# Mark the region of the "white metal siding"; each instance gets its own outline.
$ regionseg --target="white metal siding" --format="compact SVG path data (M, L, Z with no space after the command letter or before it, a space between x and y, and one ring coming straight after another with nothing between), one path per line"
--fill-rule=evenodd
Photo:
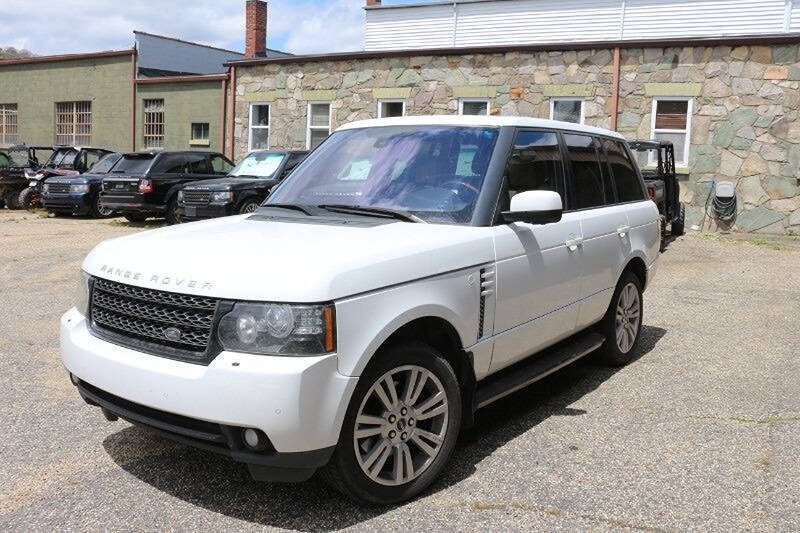
M367 10L365 50L413 49L457 46L461 47L632 39L659 39L663 38L774 34L786 32L800 32L800 0L501 0L472 2L462 0L454 4L415 5Z
M652 39L678 37L706 37L732 35L771 34L784 32L785 0L626 0L623 39Z
M379 9L367 10L367 20L365 36L365 50L381 50L450 47L453 45L453 13L452 6L422 6L410 9Z
M457 21L456 46L478 46L490 43L499 45L506 44L618 39L619 35L621 0L597 0L589 2L585 0L521 0L511 1L457 4Z

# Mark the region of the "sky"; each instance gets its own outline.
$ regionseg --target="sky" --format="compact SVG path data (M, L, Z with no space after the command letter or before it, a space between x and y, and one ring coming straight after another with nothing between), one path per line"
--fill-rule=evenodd
M0 0L0 47L26 48L37 55L72 53L131 48L133 44L133 29L170 36L228 49L244 51L245 0ZM268 0L268 47L298 54L309 53L363 50L364 0ZM384 4L409 4L420 0L384 0Z

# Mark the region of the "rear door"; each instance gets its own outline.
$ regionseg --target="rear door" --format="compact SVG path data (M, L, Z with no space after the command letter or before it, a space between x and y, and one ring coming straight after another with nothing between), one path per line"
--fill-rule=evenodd
M509 365L569 335L574 329L578 311L578 286L581 266L578 247L572 243L581 237L579 217L573 213L565 213L560 222L543 225L534 225L522 222L500 223L493 228L496 253L496 301L494 326L495 348L491 366L493 372ZM544 130L520 130L517 135L506 172L506 187L501 194L501 210L507 210L511 197L520 192L534 190L549 190L557 192L564 198L564 169L562 152L557 132Z

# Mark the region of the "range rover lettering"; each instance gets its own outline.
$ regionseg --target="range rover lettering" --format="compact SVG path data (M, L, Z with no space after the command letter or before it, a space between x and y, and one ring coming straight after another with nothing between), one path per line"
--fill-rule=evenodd
M255 212L156 230L100 243L82 263L79 301L61 319L61 355L79 394L111 420L121 418L177 440L228 456L246 465L255 480L302 482L318 470L335 488L360 501L387 504L413 498L445 469L460 430L472 423L475 411L593 352L611 365L625 365L637 351L643 316L643 292L654 275L659 260L659 215L623 138L617 133L587 126L529 118L429 116L358 121L341 127L306 158Z

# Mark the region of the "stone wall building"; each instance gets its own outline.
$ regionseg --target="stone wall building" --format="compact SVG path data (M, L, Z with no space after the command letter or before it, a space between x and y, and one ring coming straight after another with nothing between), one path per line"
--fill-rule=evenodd
M679 37L657 40L622 39L590 42L486 45L469 47L417 48L268 59L253 59L231 62L234 93L229 117L235 159L256 148L297 149L312 147L336 127L354 120L401 114L417 115L487 112L492 114L560 118L617 130L630 139L664 138L675 142L682 198L687 204L688 225L700 223L713 179L736 182L739 212L733 230L800 234L800 59L798 52L800 34L788 33L773 35Z

